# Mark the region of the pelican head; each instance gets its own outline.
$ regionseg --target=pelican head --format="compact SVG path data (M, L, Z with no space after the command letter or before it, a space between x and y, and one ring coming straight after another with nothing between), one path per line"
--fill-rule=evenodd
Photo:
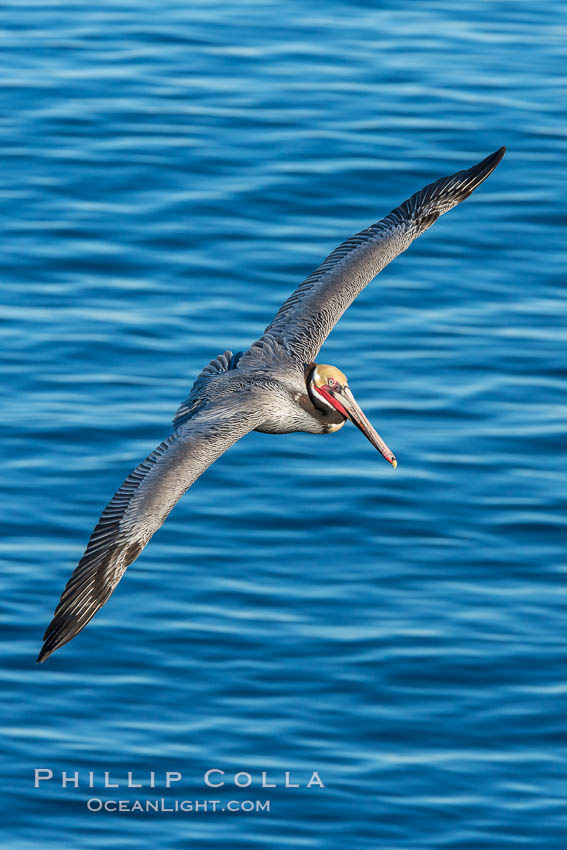
M378 449L387 461L396 469L397 463L396 458L366 417L356 401L348 385L348 378L336 367L324 364L315 364L308 379L309 389L312 398L319 408L323 410L332 408L340 413L344 418L344 422L348 418L360 429L374 447Z

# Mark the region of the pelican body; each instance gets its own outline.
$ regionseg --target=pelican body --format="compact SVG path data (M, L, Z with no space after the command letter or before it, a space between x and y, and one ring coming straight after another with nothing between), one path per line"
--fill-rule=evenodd
M315 362L317 354L336 322L365 286L439 217L469 196L494 170L504 155L504 147L478 164L424 187L383 219L339 245L287 299L261 337L244 352L224 351L205 367L173 417L173 432L130 473L104 510L88 542L85 553L69 579L44 636L39 662L76 636L107 601L127 568L138 556L188 487L222 454L239 439L254 430L272 434L303 432L322 435L340 430L350 419L395 469L398 461L357 404L346 377L337 367Z

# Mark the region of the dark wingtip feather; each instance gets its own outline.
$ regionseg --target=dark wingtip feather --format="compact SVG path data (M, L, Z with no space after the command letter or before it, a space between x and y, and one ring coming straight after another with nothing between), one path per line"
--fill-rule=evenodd
M407 201L391 213L385 221L390 219L413 220L416 225L418 235L428 228L443 214L469 197L492 173L498 165L504 155L506 148L502 147L481 161L470 167L438 180L416 193Z
M67 622L67 633L63 627L65 624L60 616L56 613L46 630L43 639L43 645L38 655L36 663L42 663L54 652L77 635L87 623L86 622L80 628L71 623L72 627L69 633L69 625Z
M36 662L41 663L55 651L69 642L81 632L94 616L107 601L128 565L133 562L142 550L143 546L136 544L125 547L112 544L112 547L98 563L97 574L101 580L92 584L89 572L83 573L82 568L92 560L88 548L68 582L43 637L43 645ZM109 582L101 583L109 570L113 571L113 577ZM122 567L117 573L116 566L118 556L122 556Z
M36 659L36 663L43 663L55 649L55 648L49 650L44 645L40 651Z
M470 196L474 190L480 186L494 171L503 157L506 149L503 147L491 154L479 163L466 170L460 172L452 178L447 178L446 182L450 184L459 177L456 187L457 192L454 200L458 203Z
M478 176L480 183L492 173L498 165L506 152L506 147L502 146L501 148L488 156L482 161L470 169L471 175Z
M437 181L424 189L421 193L425 198L429 197L452 199L456 205L466 198L492 174L504 156L506 148L502 147L481 161L467 169L458 172L450 176Z
M495 165L496 164L497 165L501 160L506 152L506 146L503 146L491 155L496 159Z

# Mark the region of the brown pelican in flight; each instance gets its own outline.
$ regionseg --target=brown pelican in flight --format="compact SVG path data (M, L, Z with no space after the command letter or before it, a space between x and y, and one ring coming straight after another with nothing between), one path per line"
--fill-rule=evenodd
M397 464L394 455L358 406L345 375L337 368L315 362L319 350L342 314L373 278L443 214L464 200L493 172L505 153L504 147L477 164L426 186L381 220L339 245L284 303L262 337L243 353L224 352L204 368L173 418L173 432L130 473L102 513L80 561L66 585L44 637L39 662L76 636L107 601L129 565L135 560L184 493L211 464L241 437L254 430L277 435L299 431L322 435L339 430L349 418L395 468Z

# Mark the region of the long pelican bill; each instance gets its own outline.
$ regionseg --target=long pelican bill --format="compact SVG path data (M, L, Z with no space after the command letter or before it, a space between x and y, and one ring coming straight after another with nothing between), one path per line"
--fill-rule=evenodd
M330 392L325 392L325 397L336 409L353 422L354 425L366 436L369 441L395 469L397 466L397 461L393 453L369 421L356 401L352 392L348 386L344 386L337 395ZM320 392L326 388L319 388Z

